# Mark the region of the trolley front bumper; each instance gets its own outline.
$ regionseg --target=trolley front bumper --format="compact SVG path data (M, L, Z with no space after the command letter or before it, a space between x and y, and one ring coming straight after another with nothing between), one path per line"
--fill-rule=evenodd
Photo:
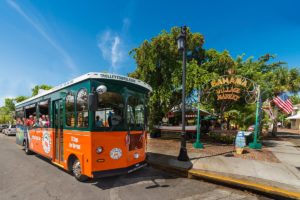
M148 165L147 164L144 160L143 162L137 163L128 167L124 168L112 169L113 170L98 171L92 172L93 176L93 178L99 178L103 177L114 176L118 175L127 174L142 168Z

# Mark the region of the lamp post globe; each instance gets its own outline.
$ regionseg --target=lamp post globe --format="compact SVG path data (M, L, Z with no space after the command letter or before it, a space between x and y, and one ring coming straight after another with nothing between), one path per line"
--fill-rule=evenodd
M181 143L179 155L177 159L180 161L189 161L189 158L187 153L186 144L186 139L185 120L185 106L186 108L185 101L185 93L186 73L186 47L185 49L186 43L186 32L187 28L188 27L185 26L181 27L181 31L180 34L177 39L178 50L182 52L182 77L182 109L181 107L182 113L182 124L181 139Z
M182 29L180 33L180 34L177 39L177 46L179 51L183 51L185 47L185 36L186 38L185 31L184 33Z

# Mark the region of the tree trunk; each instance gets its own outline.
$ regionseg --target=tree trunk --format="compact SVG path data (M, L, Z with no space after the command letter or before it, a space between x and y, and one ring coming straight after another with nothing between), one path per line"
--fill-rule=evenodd
M230 119L228 117L227 124L227 130L231 130L230 125Z
M278 108L275 106L273 114L274 114L273 126L272 133L271 133L273 137L276 137L277 131L277 125L278 119L277 121L278 115Z

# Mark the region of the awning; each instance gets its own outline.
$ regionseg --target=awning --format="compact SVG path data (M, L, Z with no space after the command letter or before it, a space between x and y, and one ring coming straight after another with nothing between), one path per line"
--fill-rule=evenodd
M187 104L185 108L186 112L190 111L195 112L199 111L198 110L197 106L188 105ZM177 112L181 112L181 105L176 105L178 106L175 106L172 108L171 109L169 112L174 112L172 113ZM211 115L212 114L207 111L202 109L200 109L200 110L201 114L207 115Z
M288 119L300 119L300 113L295 115L285 118Z
M217 116L209 115L208 116L204 116L203 119L204 120L215 120L219 118Z

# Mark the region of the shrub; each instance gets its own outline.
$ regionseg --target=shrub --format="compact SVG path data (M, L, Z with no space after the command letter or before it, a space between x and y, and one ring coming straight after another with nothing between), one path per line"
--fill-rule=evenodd
M227 144L233 144L235 139L235 135L223 134L221 133L209 132L208 136L209 134L209 136L213 141L222 143Z

